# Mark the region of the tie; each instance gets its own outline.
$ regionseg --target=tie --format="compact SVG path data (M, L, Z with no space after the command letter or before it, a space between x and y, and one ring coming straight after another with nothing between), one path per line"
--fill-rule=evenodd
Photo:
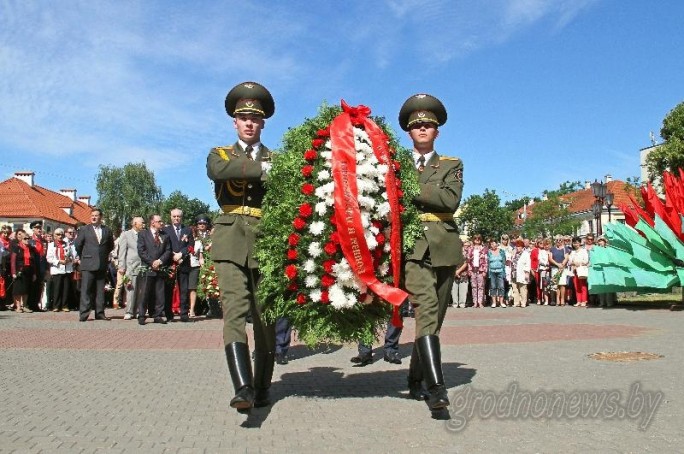
M175 228L176 232L177 238L180 239L180 227L177 227Z
M95 233L99 244L101 241L102 232L101 234L101 228L95 228Z
M154 236L154 240L156 245L159 246L161 242L160 241L159 232L157 231L155 231Z
M421 172L424 170L425 166L425 157L422 155L421 155L417 162L419 172Z
M247 156L248 159L253 160L254 160L252 154L253 148L250 144L245 150L245 152Z

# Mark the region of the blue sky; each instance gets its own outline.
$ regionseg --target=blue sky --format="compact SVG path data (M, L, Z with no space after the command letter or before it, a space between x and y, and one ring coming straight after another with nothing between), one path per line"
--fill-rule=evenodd
M166 196L176 189L216 206L205 171L206 154L212 146L232 144L236 136L223 107L226 92L239 81L256 80L269 88L276 99L276 115L268 121L261 139L272 148L278 148L283 132L315 114L320 102L362 104L388 119L407 147L411 144L395 120L403 101L414 93L425 92L441 98L450 115L435 146L439 153L464 159L465 197L492 188L505 200L557 188L564 181L601 179L607 173L618 179L640 175L639 149L650 145L649 131L659 132L663 117L684 98L683 1L552 0L314 1L95 1L41 2L0 0L0 179L10 178L16 170L34 170L37 184L51 189L76 188L79 194L96 196L95 179L99 166L146 161Z

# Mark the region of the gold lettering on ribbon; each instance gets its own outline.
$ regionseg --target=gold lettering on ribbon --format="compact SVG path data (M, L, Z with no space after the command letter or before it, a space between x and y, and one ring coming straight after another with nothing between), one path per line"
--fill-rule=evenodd
M345 227L350 237L350 244L352 249L353 261L352 265L355 266L356 274L359 275L365 272L365 268L358 238L356 236L356 230L353 225L353 206L355 199L351 191L349 184L349 172L346 162L341 162L340 168L342 176L344 202L345 202L344 212Z

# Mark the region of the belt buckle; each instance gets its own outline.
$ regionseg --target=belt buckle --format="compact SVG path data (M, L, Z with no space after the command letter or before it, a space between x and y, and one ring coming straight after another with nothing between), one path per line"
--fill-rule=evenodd
M247 206L243 206L242 209L242 213L246 215L249 215L251 212L251 208Z

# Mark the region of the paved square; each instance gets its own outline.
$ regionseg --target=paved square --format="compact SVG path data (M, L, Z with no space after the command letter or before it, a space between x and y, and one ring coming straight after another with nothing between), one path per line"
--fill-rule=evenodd
M408 318L402 338L402 366L383 362L381 349L375 350L375 362L364 368L353 368L349 360L355 353L355 346L347 345L314 350L294 344L289 365L276 367L271 392L275 402L270 408L254 409L249 416L240 415L227 405L233 394L222 349L221 321L198 319L195 323L139 326L135 321L122 321L123 311L108 310L114 321L78 323L76 313L0 314L0 452L428 452L432 453L519 452L681 452L684 402L679 386L684 369L682 312L620 307L608 310L532 306L527 308L450 309L442 332L444 373L452 397L451 422L432 417L425 404L406 399L406 379L414 322ZM624 363L595 361L587 355L604 351L637 351L664 354L662 359ZM552 397L564 397L565 407L552 407ZM573 398L588 399L573 407ZM525 406L524 394L534 401ZM517 392L510 406L511 391Z

